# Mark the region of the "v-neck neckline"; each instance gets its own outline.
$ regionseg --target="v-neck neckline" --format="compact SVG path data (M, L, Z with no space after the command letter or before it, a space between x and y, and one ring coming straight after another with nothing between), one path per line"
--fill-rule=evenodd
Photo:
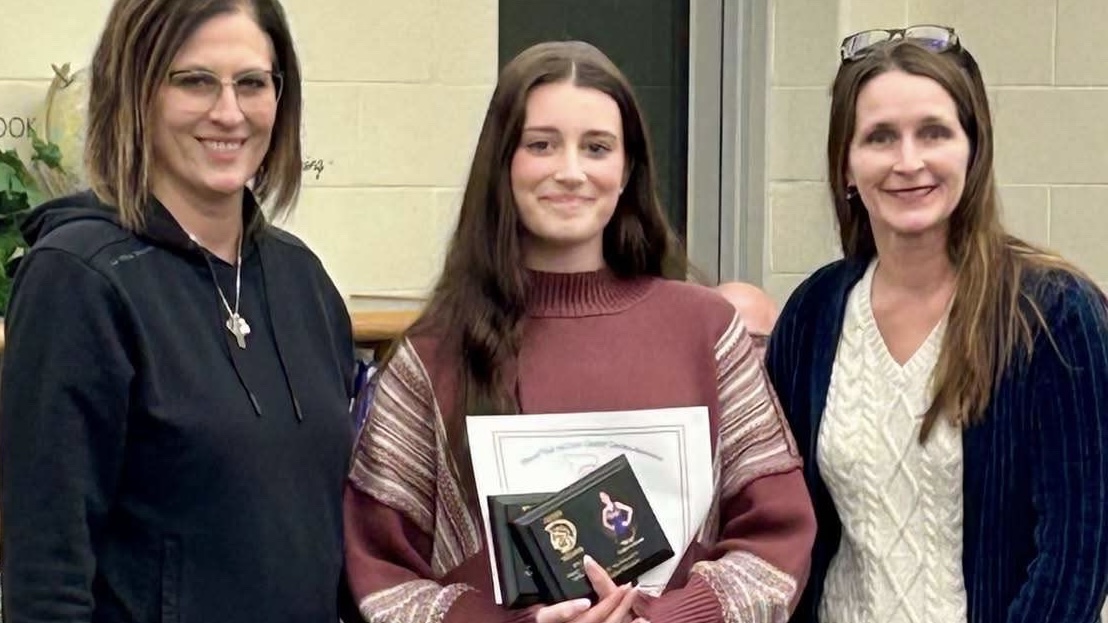
M892 354L876 320L872 304L873 279L878 262L875 258L870 264L857 288L857 306L856 313L869 348L880 358L882 368L894 371L901 375L929 374L935 363L949 317L950 304L939 320L911 355L901 365Z

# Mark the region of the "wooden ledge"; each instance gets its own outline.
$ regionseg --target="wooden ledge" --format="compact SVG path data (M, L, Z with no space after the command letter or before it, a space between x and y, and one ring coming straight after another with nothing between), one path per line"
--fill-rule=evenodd
M355 343L362 347L372 347L397 338L413 323L418 316L419 312L415 310L395 310L393 311L363 311L351 313Z
M415 320L420 312L416 310L402 310L398 311L360 311L351 313L354 339L356 344L361 347L375 347L395 339L401 335ZM2 320L0 320L0 353L3 352L5 342L4 337Z

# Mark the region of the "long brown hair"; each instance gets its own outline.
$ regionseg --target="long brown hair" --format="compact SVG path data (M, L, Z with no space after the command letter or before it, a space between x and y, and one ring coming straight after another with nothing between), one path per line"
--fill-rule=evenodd
M157 94L165 80L174 57L192 34L212 17L242 11L250 15L271 40L275 51L274 70L283 73L283 85L270 146L253 181L253 191L260 202L267 205L272 219L290 212L299 192L302 167L300 136L302 101L299 63L284 12L278 0L115 0L91 62L88 126L84 160L90 186L102 201L118 207L121 224L131 229L140 229L144 222L144 211L149 198L149 178L153 153L150 127L154 120Z
M511 162L520 141L529 93L539 85L568 81L577 86L596 89L610 96L619 105L624 141L627 181L613 215L603 231L603 254L606 265L617 277L628 278L645 275L684 277L685 264L674 235L666 221L656 191L656 176L647 130L637 102L626 78L600 50L586 43L569 41L537 44L520 53L502 70L482 127L462 201L459 219L447 252L443 270L424 312L411 329L412 333L433 332L452 361L458 361L459 376L457 404L464 411L446 419L447 435L456 461L465 473L470 465L465 440L464 415L518 413L511 370L519 351L525 317L528 280L521 248L521 229L510 181Z
M957 274L956 287L942 346L932 379L933 400L925 414L919 438L924 443L941 415L957 426L965 427L983 419L995 386L1019 352L1023 361L1030 357L1037 331L1048 331L1036 301L1021 285L1026 274L1054 268L1084 277L1080 271L1061 258L1006 233L999 219L999 204L993 170L994 149L991 116L982 76L974 58L963 48L938 53L905 38L885 44L861 59L842 63L834 81L827 148L831 192L839 228L842 250L847 259L870 260L876 255L876 247L867 212L858 195L847 193L846 177L851 140L854 135L858 94L871 79L893 69L932 79L944 88L955 102L960 123L969 140L971 151L963 194L950 217L946 250Z

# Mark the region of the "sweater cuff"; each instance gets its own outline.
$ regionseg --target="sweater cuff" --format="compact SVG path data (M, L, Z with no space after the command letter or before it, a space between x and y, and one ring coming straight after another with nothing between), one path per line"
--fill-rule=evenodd
M441 623L473 623L477 622L498 623L534 623L536 607L516 610L504 608L496 604L489 594L476 590L468 590L456 599L443 618Z
M684 588L668 592L657 598L647 598L643 607L636 607L636 614L652 623L722 623L724 619L720 601L709 584L693 574Z

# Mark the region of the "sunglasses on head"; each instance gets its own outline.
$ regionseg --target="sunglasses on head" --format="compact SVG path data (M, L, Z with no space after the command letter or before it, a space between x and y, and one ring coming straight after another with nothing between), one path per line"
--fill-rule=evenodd
M842 42L840 49L842 61L847 62L861 59L881 46L895 39L911 40L937 53L960 49L959 39L953 28L939 25L924 24L898 29L874 29L862 31L846 37Z

